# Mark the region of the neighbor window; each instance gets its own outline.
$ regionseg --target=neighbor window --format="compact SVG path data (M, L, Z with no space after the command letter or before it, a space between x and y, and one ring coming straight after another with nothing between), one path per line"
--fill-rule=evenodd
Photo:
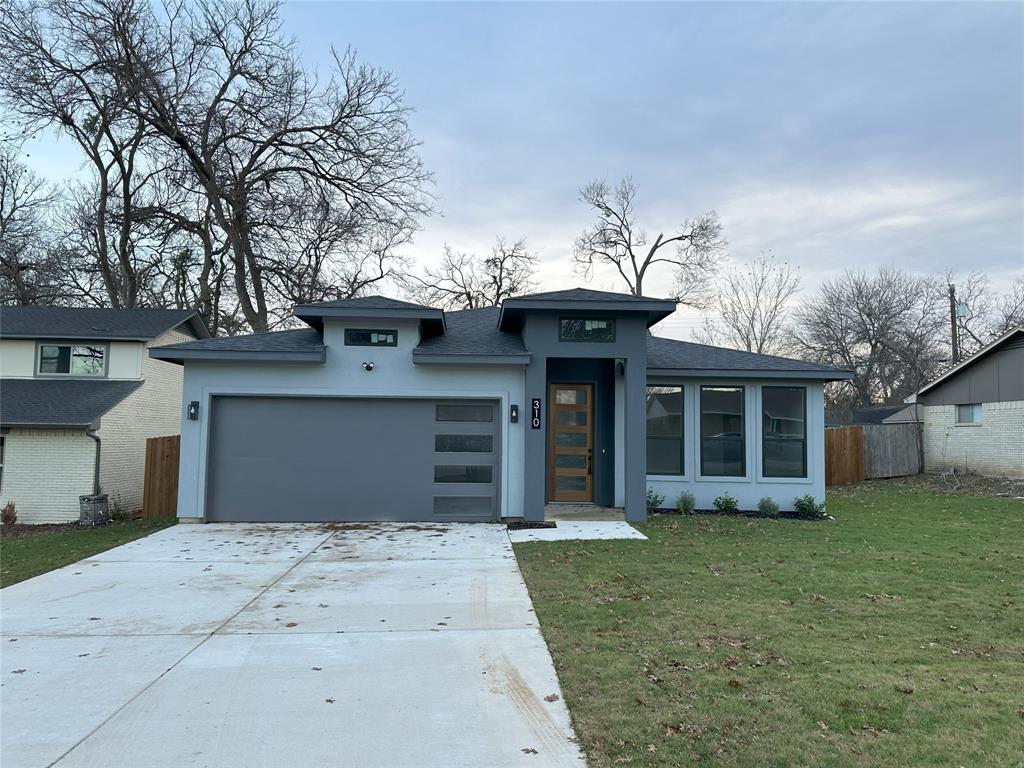
M701 454L700 458L701 476L721 476L742 477L746 475L745 458L744 392L743 386L702 386L700 390L700 418Z
M683 413L683 387L648 386L647 390L646 407L646 421L647 475L684 475Z
M344 344L350 346L397 346L397 330L358 329L345 329Z
M104 363L106 349L104 345L73 344L40 344L39 349L39 362L38 373L43 374L64 374L80 376L104 376L105 367Z
M957 423L966 424L981 423L983 419L982 407L981 403L973 403L971 404L963 404L957 405Z
M801 387L764 386L762 390L762 471L764 477L806 477L806 389Z
M559 339L563 341L610 342L615 341L615 320L607 318L561 318L560 322Z

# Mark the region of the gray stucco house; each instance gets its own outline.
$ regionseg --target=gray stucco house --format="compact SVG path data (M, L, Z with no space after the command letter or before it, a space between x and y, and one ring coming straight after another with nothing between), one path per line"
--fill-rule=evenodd
M543 520L548 504L569 503L623 508L629 521L645 518L645 491L650 485L672 502L683 490L694 493L699 507L708 507L719 493L731 492L746 509L767 494L789 509L795 495L824 496L823 382L851 377L851 372L823 365L660 338L649 330L676 309L670 301L575 288L507 299L500 307L450 312L378 296L294 307L294 315L309 327L270 333L190 342L150 350L150 356L184 365L178 516L213 521L425 520Z
M925 470L935 472L957 470L1002 477L1024 478L1024 328L1014 328L928 384L918 392L915 399L923 411L923 426Z

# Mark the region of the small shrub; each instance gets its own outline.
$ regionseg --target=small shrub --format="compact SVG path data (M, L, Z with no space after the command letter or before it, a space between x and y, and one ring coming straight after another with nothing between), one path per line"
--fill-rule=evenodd
M664 495L656 493L653 488L649 487L648 486L646 494L646 503L647 513L650 515L657 511L663 503L665 499Z
M676 506L677 510L682 514L692 514L695 509L695 496L690 492L682 492L677 499Z
M17 518L15 504L13 501L9 501L2 509L0 512L0 522L6 526L13 526L16 522Z
M715 498L713 502L716 509L721 513L726 514L735 513L738 509L738 502L734 497L727 493L724 493Z
M779 512L779 505L771 498L766 496L761 498L758 504L758 511L762 514L768 516L777 516Z
M803 496L797 497L793 499L794 512L798 517L809 518L817 518L823 516L825 508L824 502L819 503L812 495L808 494Z

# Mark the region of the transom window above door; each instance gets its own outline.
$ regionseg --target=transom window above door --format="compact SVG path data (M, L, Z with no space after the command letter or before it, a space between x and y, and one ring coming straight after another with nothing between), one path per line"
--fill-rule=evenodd
M105 372L105 360L106 346L101 344L45 344L39 344L38 365L38 374L45 375L103 376Z
M611 318L560 318L559 335L560 341L589 342L615 342L615 320Z
M345 329L344 343L348 346L387 346L392 347L397 346L397 330L359 329Z

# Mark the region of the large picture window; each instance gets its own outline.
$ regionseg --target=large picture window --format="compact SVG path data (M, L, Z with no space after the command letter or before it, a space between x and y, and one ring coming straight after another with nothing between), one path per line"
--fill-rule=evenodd
M105 372L105 345L79 344L39 344L38 373L46 375L103 376Z
M807 476L806 388L801 387L764 386L762 390L762 471L763 477L789 477L802 478Z
M745 456L744 386L702 386L700 390L700 431L701 441L700 454L701 476L711 476L742 477L746 475Z
M684 475L684 420L683 387L648 386L646 399L647 475Z

